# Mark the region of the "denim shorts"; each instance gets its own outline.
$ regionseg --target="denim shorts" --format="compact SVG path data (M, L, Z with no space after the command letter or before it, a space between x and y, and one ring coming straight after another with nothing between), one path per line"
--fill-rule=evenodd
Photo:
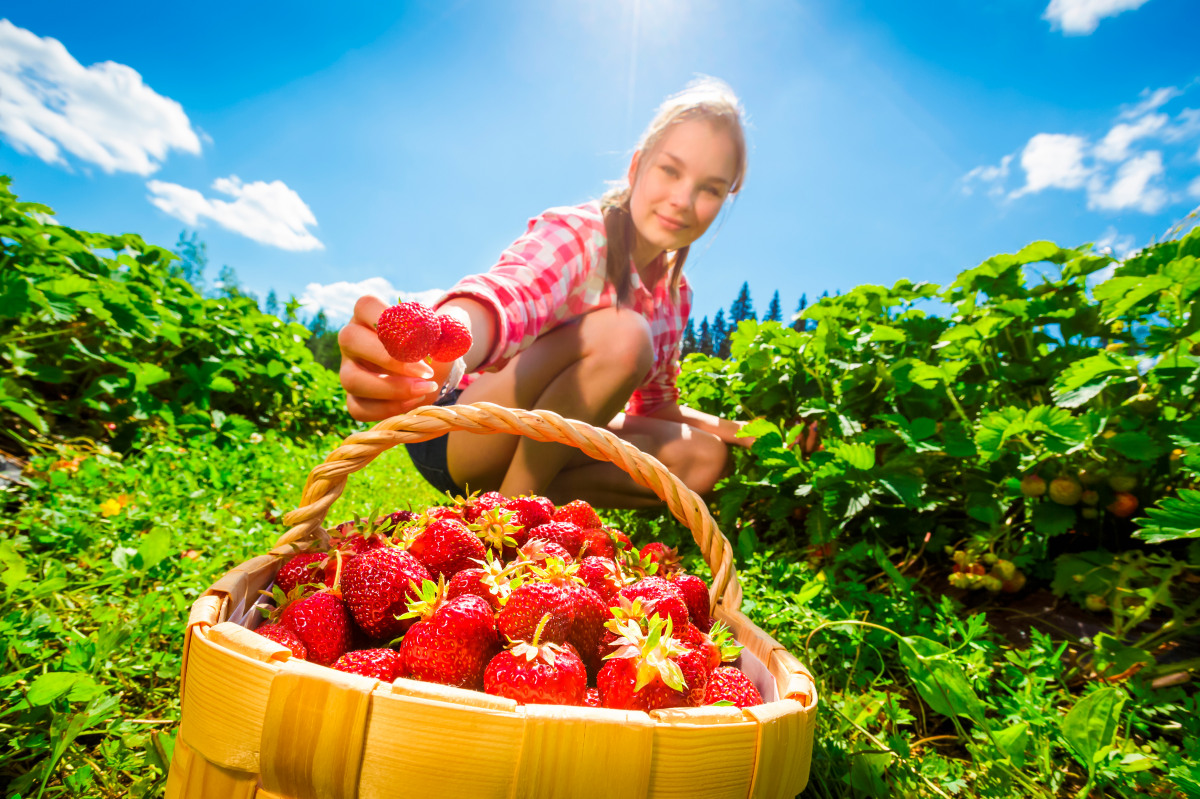
M463 494L463 489L454 482L448 471L447 451L448 433L429 440L405 445L413 464L430 485L440 492L447 492L453 495ZM434 404L438 406L447 406L456 404L462 390L456 388Z

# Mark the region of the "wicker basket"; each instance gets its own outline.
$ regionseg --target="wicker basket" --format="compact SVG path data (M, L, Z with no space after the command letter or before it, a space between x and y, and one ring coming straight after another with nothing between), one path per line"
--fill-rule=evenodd
M657 461L609 432L544 411L518 411L481 403L448 407L423 407L355 434L310 473L300 507L284 519L293 526L268 554L243 563L219 579L192 607L184 641L181 724L166 789L167 799L288 798L431 796L466 799L679 797L793 799L808 781L817 697L812 678L798 660L744 617L730 548L702 501ZM320 522L344 488L346 477L397 444L426 440L449 431L516 434L571 445L600 460L613 462L665 501L675 516L691 530L714 574L711 597L715 617L725 622L744 648L742 667L759 686L767 703L753 708L703 707L645 712L524 704L482 693L405 679L389 684L291 658L287 649L249 631L258 619L253 607L287 557L328 540Z

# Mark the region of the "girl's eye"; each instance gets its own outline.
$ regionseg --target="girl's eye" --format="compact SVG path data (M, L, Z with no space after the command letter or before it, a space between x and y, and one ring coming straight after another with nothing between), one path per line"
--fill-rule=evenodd
M672 166L668 165L663 165L662 169L668 176L675 177L678 173L676 169Z
M711 186L707 186L703 189L716 197L722 197L722 192L718 188Z

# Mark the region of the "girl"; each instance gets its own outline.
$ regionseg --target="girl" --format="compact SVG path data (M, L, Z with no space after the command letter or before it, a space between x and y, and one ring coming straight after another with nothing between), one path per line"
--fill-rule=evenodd
M698 494L708 493L725 471L729 444L749 446L751 439L736 437L743 423L722 419L679 405L676 384L682 332L690 311L691 291L682 271L691 245L707 230L728 198L740 190L746 168L746 144L739 101L725 83L705 77L665 101L643 135L628 167L627 184L581 206L552 208L530 222L527 232L505 251L490 272L461 279L436 305L438 311L458 317L469 328L474 342L463 360L468 377L456 386L443 386L451 372L450 364L400 363L388 357L373 328L385 305L374 297L359 298L352 321L338 335L343 358L340 374L351 416L361 421L377 421L424 404L488 401L507 407L548 410L610 430L658 459ZM495 490L510 496L536 492L559 504L580 498L599 508L656 506L659 500L614 465L599 462L570 447L513 436L455 432L408 448L416 466L437 489L457 493L464 489ZM453 389L439 401L439 389Z

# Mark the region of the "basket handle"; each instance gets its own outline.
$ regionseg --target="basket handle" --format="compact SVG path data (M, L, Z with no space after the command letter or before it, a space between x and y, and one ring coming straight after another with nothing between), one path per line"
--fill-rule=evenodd
M705 503L659 461L609 431L575 420L566 419L552 411L512 409L486 402L448 406L421 406L406 414L390 417L366 431L353 433L309 474L299 507L285 515L284 522L292 527L277 540L271 554L289 555L310 542L328 543L328 535L321 526L330 507L343 492L348 475L365 467L380 454L398 444L422 442L452 431L466 431L480 434L505 433L525 436L539 442L555 442L575 447L597 460L613 463L665 502L675 518L689 528L713 574L709 603L714 611L718 602L735 611L741 607L742 592L736 576L731 545L718 528Z

